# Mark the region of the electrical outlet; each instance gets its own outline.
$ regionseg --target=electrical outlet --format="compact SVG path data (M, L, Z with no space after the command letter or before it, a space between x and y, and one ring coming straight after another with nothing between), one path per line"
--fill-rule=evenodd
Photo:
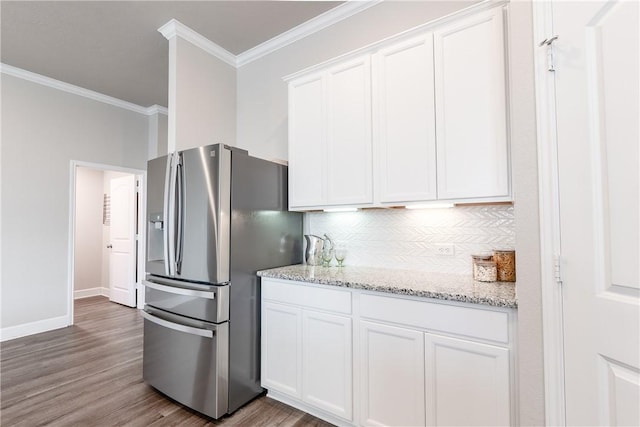
M440 244L436 245L436 254L439 256L454 256L455 254L455 248L454 244Z

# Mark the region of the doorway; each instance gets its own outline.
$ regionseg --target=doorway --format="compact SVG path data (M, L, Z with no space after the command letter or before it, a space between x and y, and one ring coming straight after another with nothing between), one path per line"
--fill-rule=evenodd
M81 162L72 162L72 170L70 224L71 235L70 242L69 290L70 316L70 324L74 324L73 306L76 299L94 296L104 296L116 303L131 307L140 307L144 304L140 295L140 285L144 272L144 229L143 225L145 201L144 188L145 171Z

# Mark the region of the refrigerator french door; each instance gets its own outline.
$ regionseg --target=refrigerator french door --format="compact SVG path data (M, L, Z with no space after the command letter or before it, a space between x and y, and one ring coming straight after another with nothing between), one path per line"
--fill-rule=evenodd
M178 152L149 161L148 174L149 189L148 194L149 230L151 251L147 260L147 274L197 282L218 284L229 282L229 246L231 198L231 151L219 145Z
M219 144L174 153L148 162L148 236L145 290L143 377L147 383L168 396L215 419L232 412L261 393L259 336L260 300L257 270L302 262L302 219L300 214L287 212L287 166L249 156L246 151Z

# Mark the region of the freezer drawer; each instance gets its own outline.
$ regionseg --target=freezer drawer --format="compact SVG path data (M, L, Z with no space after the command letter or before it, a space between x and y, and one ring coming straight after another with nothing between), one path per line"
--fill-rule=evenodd
M217 286L197 284L152 276L147 276L147 280L142 281L145 288L145 303L150 306L176 314L215 323L229 321L229 285Z
M215 324L189 319L146 307L142 313L144 318L144 337L143 378L151 386L173 399L197 411L214 418L218 418L228 412L228 323Z

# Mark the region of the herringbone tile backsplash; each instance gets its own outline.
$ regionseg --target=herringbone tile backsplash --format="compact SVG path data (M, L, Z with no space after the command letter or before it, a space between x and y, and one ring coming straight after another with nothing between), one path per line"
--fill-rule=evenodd
M340 213L306 213L305 218L309 232L321 236L325 233L329 234L335 242L344 244L349 249L344 265L373 266L450 273L471 274L471 254L490 252L494 249L515 249L514 211L511 205L487 205L485 206L466 206L444 209L407 210L403 209L379 209ZM454 244L455 256L442 256L437 254L438 244Z

